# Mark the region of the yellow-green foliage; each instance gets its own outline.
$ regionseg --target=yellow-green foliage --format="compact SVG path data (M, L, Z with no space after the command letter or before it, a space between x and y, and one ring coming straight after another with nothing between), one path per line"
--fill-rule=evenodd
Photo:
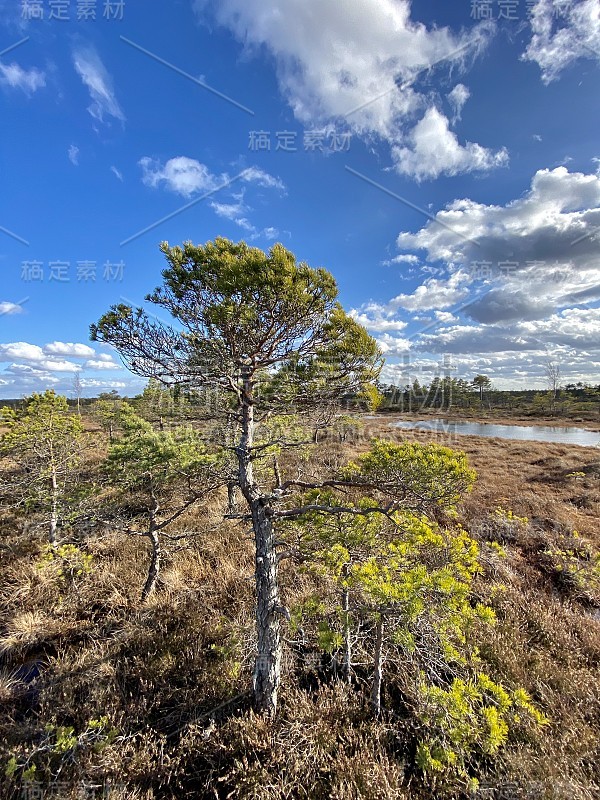
M337 659L346 658L349 642L353 646L355 663L368 663L374 651L375 622L381 622L389 666L396 664L395 678L410 701L416 724L416 762L428 787L439 790L440 782L455 789L473 788L482 760L494 757L523 720L534 726L546 723L523 690L512 691L498 684L483 672L475 635L479 626L495 624L495 611L473 598L473 580L481 570L478 543L459 525L444 527L410 508L437 506L452 510L476 478L462 454L435 445L403 444L375 441L370 451L343 471L345 480L367 484L371 494L351 501L334 489L311 491L302 500L313 510L294 525L305 570L318 575L329 584L330 592L322 591L295 609L295 626L314 633L317 646ZM511 525L525 525L529 521L499 507L494 515ZM395 498L402 495L402 509L379 505L380 492Z
M472 578L480 570L477 544L460 526L450 531L439 528L424 517L405 512L397 512L389 517L375 514L364 516L346 511L333 520L316 513L302 523L300 545L305 561L305 568L332 579L338 591L349 590L359 606L376 611L384 607L400 642L404 637L414 648L413 627L419 627L425 617L436 631L440 648L449 660L462 662L464 658L461 649L465 642L466 628L474 619L495 620L492 609L469 602ZM356 510L367 509L373 502L365 498L356 504ZM314 604L309 613L314 615Z
M528 518L515 515L512 510L503 508L502 506L498 506L494 512L494 516L499 520L506 523L517 525L527 526L529 522Z
M600 553L593 548L591 544L580 537L577 531L573 531L572 537L561 536L557 546L548 548L541 553L545 558L560 580L561 584L564 588L592 596L600 594Z
M471 679L454 678L450 686L446 688L428 683L422 674L418 689L419 710L417 715L425 733L416 747L416 765L424 772L432 787L449 787L450 777L462 780L467 788L476 788L477 780L472 774L477 765L477 759L496 755L501 747L507 743L510 731L520 725L537 727L548 724L547 718L536 709L525 689L508 691L484 673L478 672Z
M48 723L43 728L33 749L23 749L9 758L4 771L6 777L26 781L36 778L50 777L60 773L67 765L75 762L75 753L79 759L84 752L97 754L113 743L119 734L118 729L110 724L109 716L104 716L89 719L81 732L77 734L73 726Z
M472 633L478 624L495 624L494 610L473 600L472 579L480 570L478 544L459 526L445 531L423 517L404 511L385 516L353 514L350 510L331 519L315 512L303 523L300 541L307 569L331 580L336 595L326 603L314 597L295 610L295 625L314 630L318 647L336 657L344 645L344 628L350 623L354 639L362 629L362 653L371 651L367 633L369 617L384 615L388 651L403 665L402 685L411 698L420 733L416 746L416 762L427 785L437 788L440 780L447 786L474 786L471 776L478 770L478 761L495 756L514 730L524 724L534 727L547 723L523 689L509 691L481 671L481 663ZM349 614L342 611L340 599L343 592L352 598ZM367 497L356 503L355 510L366 511L374 502ZM441 676L447 674L455 675L448 686Z
M347 466L342 475L349 480L362 481L372 489L386 492L389 496L398 498L404 508L425 508L435 506L453 509L465 493L471 490L476 476L474 471L470 468L465 454L436 444L422 444L414 442L396 443L388 440L374 439L369 451Z
M56 570L55 574L64 583L71 583L77 578L91 573L92 567L93 556L83 551L75 545L71 544L65 544L57 547L49 545L44 548L41 558L37 565L37 569L44 570L51 568Z

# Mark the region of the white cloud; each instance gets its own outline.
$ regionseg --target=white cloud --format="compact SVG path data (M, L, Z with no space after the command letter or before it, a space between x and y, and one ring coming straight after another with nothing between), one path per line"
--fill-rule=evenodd
M345 0L341 14L339 0L279 0L276 6L256 0L195 0L195 8L204 22L211 12L218 22L227 27L249 49L265 48L274 57L280 89L300 122L312 128L340 120L358 135L368 138L374 135L396 147L403 147L407 128L413 124L415 116L430 105L429 96L416 88L418 76L436 65L445 72L464 65L484 48L493 28L484 23L457 34L445 27L428 27L411 19L411 3L406 0ZM459 170L456 161L439 166L465 172L468 158L472 169L487 169L497 165L492 153L469 143L461 157ZM406 170L416 166L416 175L421 174L418 149L412 159L403 161Z
M405 263L413 265L419 264L420 260L418 256L410 254L401 254L396 256L391 259L384 260L382 263L385 266L389 266L393 264Z
M26 70L15 63L7 65L0 63L0 84L12 88L18 88L30 95L46 85L45 74L36 68Z
M352 308L349 315L357 322L365 327L369 330L375 332L400 331L407 327L407 322L393 318L393 314L384 307L371 304L367 307L369 314Z
M449 323L458 321L458 318L453 314L449 312L436 310L434 313L437 320L443 323Z
M116 177L119 181L123 182L123 176L121 172L114 166L110 166L110 170Z
M488 264L495 282L486 295L469 306L467 313L477 321L498 323L545 316L555 309L589 302L600 298L600 176L569 172L564 166L551 170L541 170L536 173L527 194L503 206L485 205L466 199L452 202L416 233L400 233L397 243L400 248L425 250L431 261L443 261L476 277L478 265Z
M78 166L79 164L79 153L80 151L78 147L72 144L68 149L68 157L73 165Z
M243 170L242 179L244 182L251 183L266 188L272 188L282 190L286 189L284 183L278 178L271 175L260 168L254 167L250 167Z
M178 156L168 160L164 165L158 160L146 156L138 162L142 169L142 179L145 185L152 187L163 185L170 190L188 198L198 192L211 192L233 180L228 174L224 173L219 176L213 174L207 166L192 158L184 156ZM239 180L266 188L285 189L284 185L281 180L256 167L249 167L241 172ZM225 204L221 206L226 209Z
M169 159L163 166L158 160L145 157L138 162L142 169L142 181L146 185L154 188L163 184L170 190L185 197L189 197L197 192L206 192L213 191L227 179L223 175L221 179L211 173L207 166L191 158L180 156Z
M23 308L21 305L7 301L0 301L0 315L12 315L19 314L23 312Z
M462 110L470 95L470 90L464 84L458 83L447 96L449 102L453 110L453 115L452 122L454 123L461 119Z
M450 129L448 120L436 107L431 107L408 135L406 145L392 147L392 156L396 168L399 173L414 177L419 181L425 179L434 179L443 174L452 175L473 171L487 171L493 168L507 165L508 154L505 148L497 151L492 151L472 142L467 142L464 146L460 144L456 135Z
M414 312L427 311L437 309L444 309L455 305L469 296L469 290L470 276L464 272L460 271L454 273L447 279L428 278L410 294L399 294L389 302L389 307L393 309L403 309Z
M550 350L541 348L533 351L519 352L514 351L487 353L452 354L451 361L453 368L452 375L471 381L476 374L486 374L491 378L494 386L505 389L546 389L545 365L549 357L560 363L563 383L581 380L596 384L600 362L598 358L584 352L580 353L568 348L554 348ZM381 380L399 385L410 383L417 377L422 383L429 383L434 376L443 374L443 364L439 355L435 357L415 357L416 353L411 353L408 363L402 364L387 362L382 371ZM407 355L399 349L398 355Z
M233 195L235 202L228 203L212 201L208 204L215 212L219 216L234 222L243 229L251 232L255 232L255 228L244 215L250 210L244 203L244 191Z
M41 361L44 357L44 353L41 347L23 342L13 342L15 343L0 344L0 361L8 361L14 359L19 359L37 361Z
M39 362L39 367L43 370L47 370L51 372L77 372L82 369L81 365L66 360L50 359L45 359Z
M11 374L19 374L42 375L47 372L77 372L81 370L81 366L72 362L66 360L48 359L40 359L31 364L24 364L12 363L5 371L5 373Z
M558 78L562 71L576 60L583 58L600 60L600 0L537 0L531 11L532 37L522 58L537 63L542 73L542 80L547 84Z
M77 357L86 358L95 355L95 351L87 345L80 343L71 343L55 341L45 345L43 348L44 353L51 355L57 355L71 357Z
M51 388L65 395L72 393L72 383L74 374L82 374L81 383L86 389L107 390L114 388L129 390L131 394L138 393L143 387L143 381L136 379L123 381L120 374L117 380L104 380L100 377L89 377L83 374L83 370L89 370L92 376L96 372L123 369L114 360L111 353L97 353L87 345L79 343L51 342L42 347L24 342L0 343L0 362L8 363L0 374L0 396L14 398ZM75 359L85 359L83 366L67 357Z
M385 333L380 337L376 339L377 343L383 355L387 358L404 354L409 352L411 348L411 341L408 339L400 337L392 337L389 333Z
M87 359L86 365L98 369L116 368L111 356L107 354L96 355L94 349L84 344L55 341L47 344L42 347L24 342L16 342L4 344L0 344L0 361L8 361L17 362L10 365L5 372L15 374L24 374L42 376L47 373L62 372L73 373L81 370L83 367L68 358Z
M161 185L174 192L188 198L199 192L206 194L214 193L218 190L225 192L228 188L237 186L239 181L259 187L283 191L285 187L282 181L257 167L249 167L243 170L235 182L226 172L220 175L213 174L207 166L189 157L179 156L170 159L163 164L158 160L147 157L142 158L139 163L142 169L142 180L145 185L155 188ZM231 190L231 199L210 200L209 204L218 216L231 221L250 234L250 238L257 238L264 235L266 239L272 237L264 231L274 232L276 228L269 228L259 232L248 218L248 214L253 210L245 202L245 186L238 193Z
M501 326L480 324L476 325L462 323L443 327L431 333L423 333L414 347L424 352L473 353L477 354L516 351L532 353L546 351L550 348L565 348L573 353L584 351L595 351L600 357L600 309L588 309L572 308L553 314L542 320L518 320L510 325Z
M84 363L83 367L87 369L98 370L109 370L120 369L121 365L118 364L111 359L110 360L100 359L90 359Z
M92 102L88 109L92 117L103 123L106 117L112 117L124 123L125 117L115 96L112 80L94 47L89 45L75 49L73 53L73 61L75 69L89 92Z
M140 382L135 383L133 382L128 383L121 381L106 381L95 379L90 379L82 378L81 381L82 385L86 388L90 388L102 390L120 389L136 387L144 384Z

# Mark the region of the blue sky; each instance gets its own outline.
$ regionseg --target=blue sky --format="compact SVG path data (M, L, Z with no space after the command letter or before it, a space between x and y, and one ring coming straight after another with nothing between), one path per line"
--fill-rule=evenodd
M386 356L385 381L430 380L446 362L454 375L468 379L483 371L498 388L545 387L544 368L549 359L559 363L564 380L600 381L600 0L455 0L451 3L428 0L273 0L181 0L167 4L97 0L0 0L0 270L0 397L17 397L49 387L68 394L77 373L88 397L112 388L131 395L144 385L121 367L114 350L88 341L88 327L114 302L138 304L159 282L163 261L158 242L206 241L220 235L266 248L279 240L312 266L326 266L339 282L341 302L377 337Z

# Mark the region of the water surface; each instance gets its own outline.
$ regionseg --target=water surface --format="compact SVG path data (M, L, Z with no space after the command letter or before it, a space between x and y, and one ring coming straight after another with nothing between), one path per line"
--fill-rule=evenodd
M572 427L532 426L509 425L440 419L435 420L407 421L392 423L394 427L410 429L417 429L430 430L448 435L470 435L486 437L496 437L514 440L537 441L593 447L600 447L600 433Z

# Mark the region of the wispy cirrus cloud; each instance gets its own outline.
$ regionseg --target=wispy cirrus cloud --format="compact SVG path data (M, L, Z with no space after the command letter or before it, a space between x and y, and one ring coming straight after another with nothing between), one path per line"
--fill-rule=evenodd
M46 77L44 72L36 68L24 69L17 63L5 64L0 63L0 85L11 88L22 90L25 94L30 95L46 85Z
M219 175L212 173L208 166L192 158L185 156L178 156L167 160L163 165L160 160L147 157L142 158L139 162L142 172L142 180L145 185L152 187L162 186L184 197L189 198L195 193L212 191L221 185L231 180L230 176L226 173ZM281 180L258 167L248 167L240 172L239 179L246 183L265 188L284 190L285 186Z
M575 61L582 58L594 59L600 63L600 0L537 0L531 10L532 37L522 58L537 63L540 68L543 82L547 84L557 79L564 70Z
M89 92L92 102L88 107L88 111L93 118L100 122L104 122L110 117L125 123L125 116L116 98L111 77L105 67L96 49L92 45L78 46L73 52L73 64L76 71Z
M78 147L73 144L69 146L67 153L69 159L74 166L79 166L79 153L80 151Z
M20 304L7 301L0 301L0 315L14 315L22 313L24 309Z
M210 194L219 190L232 192L223 198L210 200L209 205L218 216L232 222L255 238L263 237L272 240L275 228L271 227L259 231L248 217L252 209L245 201L246 186L236 193L229 188L235 181L257 188L284 191L286 187L282 181L259 167L253 166L243 169L234 180L226 172L218 175L210 170L208 166L192 158L184 156L178 156L163 162L146 156L138 162L142 170L142 183L152 188L163 187L188 199L198 194Z

